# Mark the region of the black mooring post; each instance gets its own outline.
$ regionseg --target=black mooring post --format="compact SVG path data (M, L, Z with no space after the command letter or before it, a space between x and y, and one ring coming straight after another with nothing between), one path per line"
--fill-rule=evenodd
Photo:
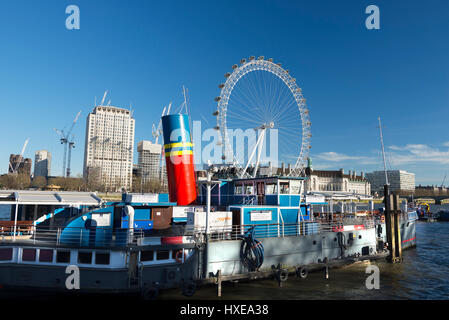
M395 250L395 262L401 262L402 260L402 248L401 243L400 222L400 218L401 212L399 202L399 195L395 194L393 199L394 213L393 217L394 219L394 228Z
M391 262L395 262L395 256L396 252L394 235L395 237L394 226L394 220L392 216L392 201L389 189L389 185L384 185L384 198L385 210L384 215L385 213L386 233L389 252L388 260Z
M389 186L385 184L384 189L385 217L387 241L389 249L389 255L388 260L393 263L402 261L401 260L402 253L401 246L400 225L399 220L399 195L391 195L389 190Z

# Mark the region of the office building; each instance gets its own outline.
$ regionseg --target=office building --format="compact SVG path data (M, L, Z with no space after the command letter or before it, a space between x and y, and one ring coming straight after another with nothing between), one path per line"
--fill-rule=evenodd
M138 143L137 152L138 150L138 165L139 171L142 181L144 184L150 181L155 181L160 180L161 174L160 170L162 146L159 144L154 144L150 141L143 140Z
M126 109L110 106L96 106L92 112L87 116L84 162L84 177L90 183L99 184L112 191L119 191L122 189L130 190L132 185L133 152L134 144L135 122L130 111Z
M34 177L41 176L46 178L50 176L51 164L51 153L46 150L40 150L35 152L34 176Z
M16 154L11 154L9 160L8 173L13 173L24 174L30 176L31 176L32 160L29 158L23 158L23 156Z
M415 174L402 170L387 170L388 183L389 183L391 192L404 191L414 192L415 188ZM382 195L384 190L384 185L386 184L385 171L374 171L374 172L366 174L366 177L370 182L372 186L372 191Z

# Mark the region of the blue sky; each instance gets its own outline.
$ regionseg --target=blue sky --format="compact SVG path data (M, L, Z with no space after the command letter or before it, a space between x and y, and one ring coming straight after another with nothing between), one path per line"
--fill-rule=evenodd
M59 175L62 170L62 147L53 128L69 127L77 112L83 110L74 132L77 144L72 157L72 173L82 173L86 116L92 109L95 97L100 101L105 89L114 106L127 107L132 104L136 121L136 141L151 139L151 124L157 122L163 106L172 101L176 109L182 102L182 85L188 87L192 120L208 119L213 125L214 97L220 94L217 87L233 64L252 55L270 57L281 62L297 80L307 100L312 122L312 160L315 168L369 171L382 169L377 116L381 115L388 159L387 168L415 171L417 184L441 184L444 174L449 171L449 2L444 0L422 1L172 1L82 1L78 0L12 1L0 0L0 106L2 113L0 120L0 173L7 172L9 153L19 153L25 140L30 139L25 155L34 159L34 151L45 148L53 153L52 174ZM72 3L80 7L80 30L66 30L65 25L65 8ZM365 7L375 3L380 9L380 30L367 30L365 26Z

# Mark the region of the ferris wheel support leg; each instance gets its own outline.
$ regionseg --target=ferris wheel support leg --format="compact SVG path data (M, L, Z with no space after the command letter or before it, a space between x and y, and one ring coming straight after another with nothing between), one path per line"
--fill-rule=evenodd
M264 141L264 137L265 135L266 129L263 129L261 133L261 138L260 143L259 143L257 148L258 150L258 152L256 164L253 174L253 178L255 178L257 174L257 171L259 166L261 154L262 149Z
M258 139L254 147L254 148L251 153L250 158L249 156L247 164L241 175L241 179L244 176L254 156L259 144L260 144L261 140L262 140L263 134L261 134L258 138ZM264 133L265 130L266 129L262 129Z

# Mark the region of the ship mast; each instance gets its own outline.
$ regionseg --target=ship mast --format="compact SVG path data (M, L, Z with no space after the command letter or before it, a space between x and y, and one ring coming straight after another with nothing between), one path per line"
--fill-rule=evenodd
M380 135L381 144L383 160L385 176L386 181L386 185L389 185L388 179L386 166L385 153L383 140L382 129L380 115L378 118L379 123Z

